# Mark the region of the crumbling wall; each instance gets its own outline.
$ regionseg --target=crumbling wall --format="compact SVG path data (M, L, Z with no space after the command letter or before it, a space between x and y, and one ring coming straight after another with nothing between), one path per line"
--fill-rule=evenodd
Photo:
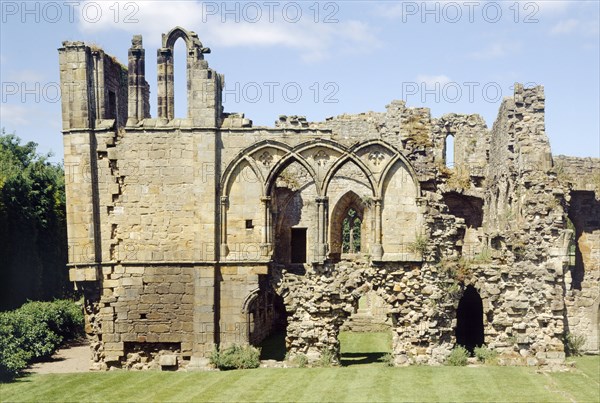
M565 238L567 234L563 207L564 203L564 190L555 179L548 175L551 164L548 141L544 131L544 93L541 87L526 89L516 84L514 98L504 100L491 132L490 155L487 171L483 222L491 257L497 262L507 266L511 277L517 280L503 285L507 278L499 277L498 289L509 287L509 291L501 294L502 303L493 314L500 319L495 322L496 331L503 331L514 342L512 348L524 358L534 353L537 359L557 361L564 357L562 338L564 333L563 272L563 259L566 252Z
M598 207L596 175L600 162L559 157L554 167L544 129L544 89L515 86L514 97L504 100L491 131L480 116L450 114L433 119L428 108L407 108L403 101L392 101L384 111L334 117L313 123L300 116L281 116L273 128L254 128L242 114L223 114L219 102L224 77L209 69L203 55L208 52L194 34L177 27L164 37L159 54L159 117L150 119L141 37L133 37L127 83L123 67L102 51L77 42L66 42L60 52L63 109L71 278L85 291L87 322L96 367L174 368L208 356L215 347L261 342L287 313L287 345L290 358L301 353L316 361L327 350L339 359L338 332L357 309L360 296L376 293L391 324L395 364L442 363L457 342L458 309L465 294L476 291L483 308L483 342L501 353L503 363L535 365L562 361L564 332L588 334L587 351L593 351L598 339ZM174 118L172 108L172 47L177 39L185 40L188 51L188 117ZM350 207L356 210L362 221L360 251L341 253L342 220ZM567 213L574 225L580 266L564 279L568 242ZM292 229L306 228L306 262L292 262ZM446 137L455 136L455 165L446 167ZM275 293L283 298L284 307L275 308Z
M574 336L586 338L582 350L590 352L598 352L600 340L600 244L600 201L594 196L594 192L584 191L572 191L570 195L569 216L574 226L573 240L575 244L575 264L569 267L569 271L565 277L566 287L565 301L567 308L567 320L568 332Z

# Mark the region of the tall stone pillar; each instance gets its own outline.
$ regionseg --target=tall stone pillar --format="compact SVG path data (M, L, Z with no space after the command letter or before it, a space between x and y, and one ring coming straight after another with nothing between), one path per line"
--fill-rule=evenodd
M265 197L261 197L261 202L263 206L263 228L261 248L261 256L268 257L272 251L272 238L271 234L272 230L271 225L271 199L270 195Z
M173 53L171 48L160 48L157 52L157 63L158 105L158 118L167 121L174 119L174 93L173 70Z
M128 115L127 126L134 125L146 118L150 117L149 112L149 94L148 85L145 79L145 51L142 45L142 35L134 35L132 41L132 45L128 53Z
M373 244L371 248L371 252L372 260L381 260L383 256L382 237L382 198L374 198L375 228L375 238Z
M221 196L220 201L220 219L221 217L220 226L220 259L226 258L229 253L229 249L227 243L227 216L228 200L228 196Z
M314 261L318 262L322 262L325 260L328 249L327 240L327 235L328 207L328 197L319 197L316 199L317 207L317 242L315 254Z

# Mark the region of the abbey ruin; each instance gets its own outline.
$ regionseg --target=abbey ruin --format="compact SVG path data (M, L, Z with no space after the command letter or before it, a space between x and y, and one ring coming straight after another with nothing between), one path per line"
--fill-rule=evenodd
M552 156L544 124L545 102L543 87L526 88L516 83L513 97L504 99L491 130L479 115L449 114L433 118L427 108L410 108L402 101L392 101L383 112L336 116L317 123L298 116L280 116L273 127L256 127L243 114L223 112L224 76L209 68L205 55L210 52L194 33L178 27L163 36L158 55L157 117L149 116L150 88L145 76L145 53L140 35L133 36L127 68L99 48L79 42L64 42L59 51L66 180L70 278L85 295L86 331L92 343L93 368L201 367L213 350L237 344L257 345L275 331L284 331L288 359L303 353L312 362L326 351L339 358L338 334L366 296L380 300L379 307L393 337L394 364L441 364L457 343L471 348L482 343L497 351L506 365L544 365L564 362L566 334L585 336L584 350L598 353L600 318L600 159ZM187 44L187 117L174 117L173 48L179 38ZM448 138L454 139L454 165L446 163Z

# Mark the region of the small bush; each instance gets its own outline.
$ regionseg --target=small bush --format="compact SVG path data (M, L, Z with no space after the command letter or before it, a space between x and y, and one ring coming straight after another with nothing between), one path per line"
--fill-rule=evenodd
M571 333L567 333L565 340L566 351L567 355L572 356L582 356L582 349L586 342L586 337L583 335L578 335Z
M233 345L232 347L222 350L223 351L214 350L210 358L211 363L217 368L223 370L256 368L260 366L260 350L252 346L245 346Z
M300 368L304 368L307 367L308 363L308 357L304 354L297 354L294 358L292 362Z
M394 356L390 353L385 353L379 360L379 361L384 363L386 366L390 367L394 367Z
M84 320L82 310L73 301L65 300L58 300L51 302L28 302L16 310L0 313L0 379L6 380L13 378L32 361L37 360L51 356L64 340L75 338L82 335Z
M468 351L462 346L458 345L452 351L446 360L446 365L453 366L466 366L469 355Z
M321 350L321 355L319 359L316 364L320 367L331 367L335 362L335 357L334 353L330 350L326 348L325 348Z
M480 346L482 347L475 347L474 349L474 353L478 361L488 364L495 364L497 360L498 355L496 351L492 350L485 346Z

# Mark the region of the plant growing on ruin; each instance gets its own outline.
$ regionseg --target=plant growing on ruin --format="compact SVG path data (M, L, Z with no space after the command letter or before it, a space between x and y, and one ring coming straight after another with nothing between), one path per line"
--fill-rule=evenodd
M422 257L425 252L426 252L429 241L427 237L421 234L417 233L414 241L408 244L408 249L410 252L420 254Z
M322 367L330 367L334 365L335 363L335 357L334 353L330 350L326 348L321 349L321 354L319 359L316 363L317 366Z
M384 365L390 367L394 367L394 358L392 354L390 353L385 353L379 360L379 361L384 363Z
M467 166L462 165L458 165L451 169L450 170L450 174L447 181L447 185L452 188L467 190L471 187L470 172Z
M572 182L572 179L568 173L567 173L563 163L561 162L557 162L554 167L554 171L556 174L557 179L561 184L566 185L570 182Z
M358 196L360 197L362 204L366 207L364 208L369 208L373 205L374 201L372 197L367 195L362 195Z
M300 182L297 177L286 169L280 173L277 179L277 186L286 187L293 191L298 190L301 186Z
M486 246L478 254L474 256L473 261L479 263L489 263L492 261L492 257L490 249Z
M567 333L565 337L565 343L566 351L567 355L572 356L581 356L583 347L586 342L586 338L584 335L571 333Z
M468 259L462 257L460 258L442 259L438 265L446 275L449 279L457 281L462 283L465 279L471 275L472 271L471 265L471 261Z
M467 350L463 346L457 345L452 351L446 359L445 364L451 366L466 366L468 361L469 354Z
M296 366L300 368L304 368L308 366L308 358L305 354L301 353L299 353L294 357L292 361Z
M497 359L498 353L484 345L482 346L474 348L474 353L479 362L482 362L489 365L493 365L497 363Z

